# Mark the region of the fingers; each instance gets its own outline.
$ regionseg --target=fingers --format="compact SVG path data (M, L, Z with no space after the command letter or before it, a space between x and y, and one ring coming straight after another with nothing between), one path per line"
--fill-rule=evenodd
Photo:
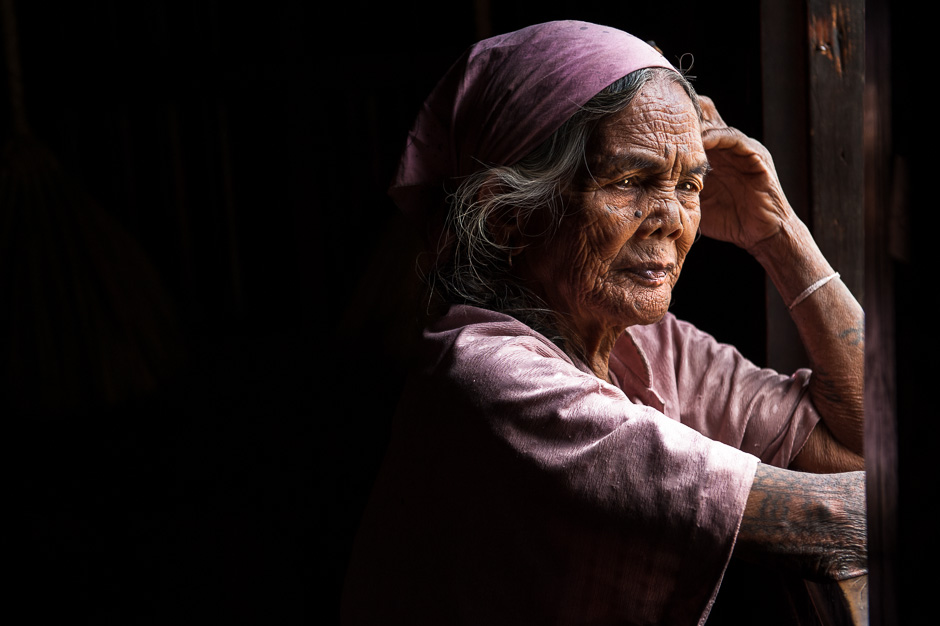
M763 144L735 128L727 126L718 112L713 100L707 96L700 95L699 98L703 116L702 133L703 148L710 154L709 158L713 165L717 165L722 159L719 158L719 150L723 155L735 157L748 157L743 161L737 161L737 166L747 170L763 169L775 173L773 162L769 152Z
M745 145L749 137L737 129L727 126L704 129L702 135L703 145L706 150L715 148L724 149L730 149L740 145Z
M721 117L712 99L706 96L699 95L699 98L703 121L703 131L710 128L714 128L727 127L727 125Z
M739 153L755 152L760 153L765 151L763 145L735 128L728 126L721 117L712 99L707 96L699 95L703 119L702 131L703 143L706 150L717 148L725 149L730 148L737 148Z
M766 147L758 141L731 127L706 129L702 135L703 146L706 152L726 151L730 154L744 156L752 156L763 162L771 163L772 161Z

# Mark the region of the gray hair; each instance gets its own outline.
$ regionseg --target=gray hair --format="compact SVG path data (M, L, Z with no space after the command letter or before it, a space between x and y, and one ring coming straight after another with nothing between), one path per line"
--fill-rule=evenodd
M694 89L681 74L665 68L644 68L631 73L604 89L581 108L550 137L532 152L514 165L485 168L465 178L449 197L445 231L449 239L446 253L442 254L429 276L431 289L440 289L440 295L449 303L468 304L510 314L550 337L564 324L536 296L518 284L510 273L512 246L496 237L492 231L493 220L508 210L514 211L523 226L536 211L548 211L551 225L546 233L528 233L550 237L560 226L565 213L562 192L570 183L584 162L587 141L599 121L626 108L644 85L655 79L672 81L682 86L689 95L701 119L700 105Z

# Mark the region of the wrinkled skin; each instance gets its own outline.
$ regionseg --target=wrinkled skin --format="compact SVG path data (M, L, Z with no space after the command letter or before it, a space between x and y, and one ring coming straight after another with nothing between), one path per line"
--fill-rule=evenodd
M708 166L697 111L681 87L663 80L646 84L627 109L601 123L588 143L586 166L565 194L566 212L560 231L552 238L526 241L525 252L520 255L519 274L550 307L565 317L567 333L576 335L582 357L600 378L607 378L608 352L627 325L656 323L667 312L673 289L697 231L700 219L699 198ZM543 233L548 225L528 224L526 233Z

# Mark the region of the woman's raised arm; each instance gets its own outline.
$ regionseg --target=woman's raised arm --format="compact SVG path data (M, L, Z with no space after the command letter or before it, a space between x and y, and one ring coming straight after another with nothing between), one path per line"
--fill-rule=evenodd
M813 472L844 472L864 469L863 450L864 417L863 408L864 318L862 308L820 251L809 230L791 208L782 190L769 152L759 142L724 124L710 99L702 98L703 118L703 142L712 168L702 193L702 232L707 236L733 243L747 250L761 263L789 308L808 356L813 373L808 390L822 420L792 465L792 469Z

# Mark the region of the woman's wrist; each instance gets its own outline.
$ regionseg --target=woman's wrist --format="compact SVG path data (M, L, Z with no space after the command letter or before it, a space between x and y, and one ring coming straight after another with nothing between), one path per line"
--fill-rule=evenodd
M758 260L772 280L785 303L791 307L805 299L835 277L836 272L824 257L806 225L794 216L792 219L782 222L780 230L774 235L763 240L748 251Z

